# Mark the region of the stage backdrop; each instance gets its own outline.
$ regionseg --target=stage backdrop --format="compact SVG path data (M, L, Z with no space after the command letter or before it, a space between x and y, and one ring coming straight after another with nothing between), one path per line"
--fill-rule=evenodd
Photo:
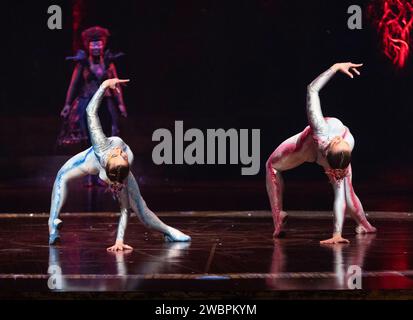
M2 74L0 92L1 168L1 212L20 212L47 210L54 176L59 168L70 155L79 150L57 148L55 143L61 124L60 114L74 64L64 60L80 46L79 36L82 29L95 25L101 25L111 30L109 46L113 51L126 53L117 63L119 77L132 79L124 91L129 117L121 121L122 136L136 154L135 173L139 176L143 191L154 209L172 210L209 209L269 209L265 188L265 163L269 155L283 140L300 131L308 124L305 112L306 87L316 76L336 62L350 61L363 64L361 77L351 80L338 74L322 92L321 98L324 115L340 118L351 130L356 140L353 158L354 184L367 208L373 210L412 210L413 164L411 121L413 113L412 106L413 62L410 54L402 68L395 65L384 53L376 21L380 14L381 1L290 1L286 0L228 1L53 1L61 6L63 14L63 30L49 30L47 25L49 1L22 1L3 4ZM159 128L173 129L175 120L183 120L184 128L215 129L260 129L260 172L253 176L241 176L241 165L182 165L156 166L152 160L152 151L157 143L152 141L152 133ZM321 168L307 164L284 175L287 189L286 206L290 209L331 209L332 193ZM362 30L349 30L347 7L357 3L363 10ZM86 201L68 208L79 211L112 209L117 207L110 201L93 207ZM35 199L30 199L30 192L40 193ZM27 195L22 197L19 190L26 190Z

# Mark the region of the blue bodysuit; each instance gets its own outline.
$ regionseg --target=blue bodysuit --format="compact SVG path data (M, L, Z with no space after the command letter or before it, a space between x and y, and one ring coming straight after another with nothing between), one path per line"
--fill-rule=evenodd
M103 132L97 111L100 105L106 89L100 86L87 107L87 120L92 146L86 150L74 156L65 163L58 173L54 183L51 202L51 206L49 220L49 244L55 244L59 237L59 230L62 222L58 217L67 196L67 184L72 179L87 175L99 175L100 179L110 184L111 182L107 177L105 169L108 156L113 148L119 147L127 154L130 168L133 162L133 154L128 145L119 137L106 137ZM131 210L135 213L146 227L156 230L164 234L167 241L190 241L190 237L175 229L163 223L147 206L140 193L139 187L131 171L124 182L125 186L120 192L119 196L120 210L120 219L117 234L117 241L123 241L129 214Z

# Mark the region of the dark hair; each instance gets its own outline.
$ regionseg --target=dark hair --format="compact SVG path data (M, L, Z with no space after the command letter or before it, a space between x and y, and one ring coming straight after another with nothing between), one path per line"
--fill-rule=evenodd
M99 40L103 41L105 47L107 40L110 35L110 33L108 29L99 26L95 26L87 29L82 32L81 37L82 35L82 39L85 49L87 50L89 46L89 42L94 41L99 41Z
M106 170L106 174L110 181L115 182L122 183L128 175L130 170L129 165L122 165L110 166L108 162L105 169Z
M327 161L331 168L334 169L344 169L348 167L351 161L351 151L345 150L347 151L340 151L336 152L328 151L327 156Z

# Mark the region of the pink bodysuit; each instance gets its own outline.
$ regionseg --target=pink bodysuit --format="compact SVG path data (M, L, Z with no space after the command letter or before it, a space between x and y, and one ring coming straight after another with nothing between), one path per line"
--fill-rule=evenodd
M334 69L330 68L314 80L307 88L307 113L309 124L303 131L285 140L272 154L269 158L266 165L266 184L272 211L275 229L274 236L278 237L281 231L281 226L286 214L282 210L282 201L283 181L280 173L298 166L305 162L315 162L320 165L327 171L330 167L326 158L326 149L333 138L340 136L348 143L353 151L355 141L349 129L339 120L335 118L326 118L322 115L319 92L335 73ZM356 231L358 233L370 232L374 229L367 220L361 203L353 189L351 165L348 166L348 174L345 178L334 183L331 180L334 190L335 197L334 206L334 234L341 234L346 211L349 212L358 224Z

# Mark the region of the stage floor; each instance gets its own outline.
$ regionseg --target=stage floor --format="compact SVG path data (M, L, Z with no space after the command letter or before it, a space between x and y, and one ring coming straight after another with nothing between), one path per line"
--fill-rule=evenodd
M53 247L47 246L47 215L39 214L0 215L0 297L35 297L60 298L91 291L101 293L105 292L129 294L134 297L151 298L219 298L223 297L262 298L287 297L322 298L341 297L370 298L387 297L400 298L413 297L413 215L408 213L370 213L370 220L378 229L377 235L355 235L353 221L347 220L345 224L344 236L352 242L347 245L320 246L319 241L330 236L333 224L331 213L303 212L291 212L286 229L286 238L272 240L272 221L268 212L195 212L159 214L166 223L179 228L192 237L192 243L165 243L161 234L146 230L135 217L131 216L125 242L135 248L131 253L108 253L105 248L114 243L118 218L115 214L103 213L62 214L64 226L61 232L62 240L60 245ZM362 290L349 290L350 266L359 266L362 271Z

